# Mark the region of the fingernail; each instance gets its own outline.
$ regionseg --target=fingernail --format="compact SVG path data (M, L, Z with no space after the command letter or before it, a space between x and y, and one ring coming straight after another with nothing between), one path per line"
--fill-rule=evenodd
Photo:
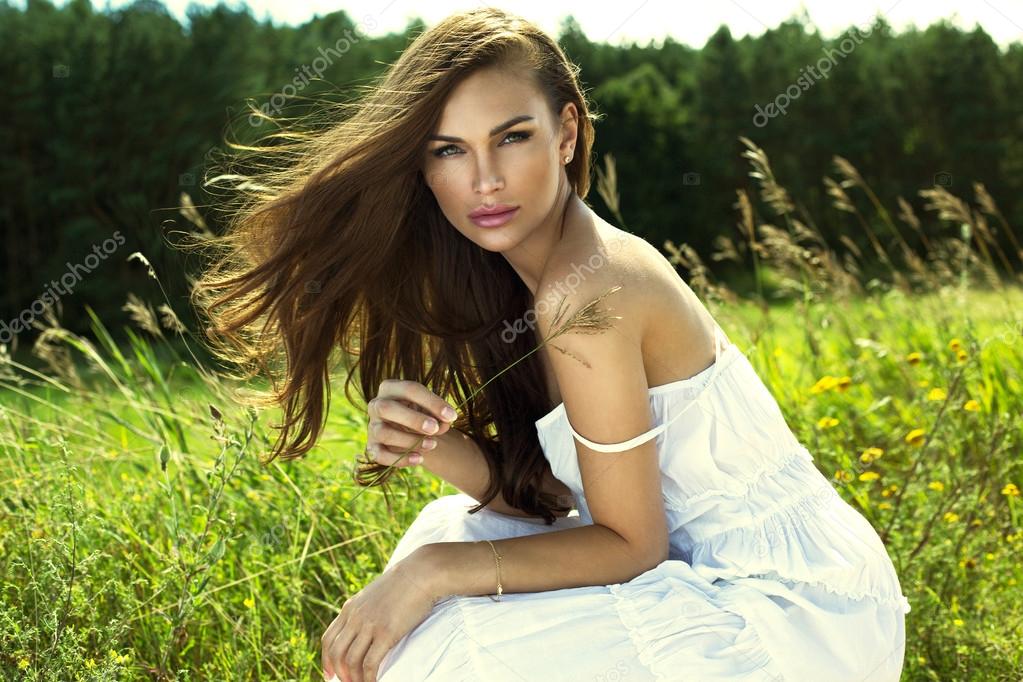
M422 463L423 459L422 455L415 455L410 458L410 462L414 464L418 464Z
M446 406L442 411L442 417L447 421L452 421L456 418L457 414L455 410L451 406Z
M424 421L423 426L424 430L430 433L432 433L438 430L439 426L435 420L431 418L429 418Z

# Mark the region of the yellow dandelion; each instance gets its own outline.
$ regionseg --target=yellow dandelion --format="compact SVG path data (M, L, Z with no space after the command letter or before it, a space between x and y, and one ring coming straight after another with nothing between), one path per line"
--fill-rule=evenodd
M891 509L892 507L891 503L884 501L877 504L878 508L878 509L885 510Z
M876 460L883 455L884 451L883 449L875 447L869 447L862 452L860 456L861 461L868 464Z
M976 567L976 560L971 557L970 558L966 558L959 561L959 567L961 568L972 569Z
M960 350L961 346L961 341L957 338L952 338L948 344L948 348L954 351Z
M1008 496L1019 496L1020 492L1018 488L1015 484L1010 482L1005 485L1001 490L1001 494Z
M918 428L912 430L905 435L905 442L915 446L919 446L923 444L925 439L925 430Z
M961 362L965 362L968 357L968 354L963 350L959 350L956 355L958 361Z
M941 401L946 399L947 395L946 391L941 388L935 387L930 390L927 395L927 400L932 401Z
M914 351L905 356L905 361L911 365L919 364L922 360L922 353Z
M937 480L933 480L928 484L928 488L936 491L940 492L944 490L944 485L942 481Z
M836 390L840 392L844 392L848 389L851 384L851 377L847 376L844 376L837 379L835 385Z
M250 597L243 599L243 603L246 608L251 609L255 606L255 602L254 598Z
M978 401L973 399L964 402L963 409L969 411L980 411L981 407Z
M880 474L874 471L868 471L859 475L858 479L864 482L868 482L876 480L880 478Z
M919 664L921 665L925 665L927 661L927 659L923 656L918 656L917 659Z
M86 669L90 670L96 668L96 662L94 658L90 657L85 660L84 665Z
M892 492L887 488L881 491L881 495L886 498L891 496Z
M995 554L991 552L987 552L985 555L985 559L992 561L996 558Z
M973 527L978 527L984 524L983 523L980 519L973 519L973 520L970 525Z
M958 627L960 627L964 625L964 621L960 618L956 618L953 620L953 624Z
M834 475L834 478L839 481L843 481L847 482L852 480L852 476L847 472L841 469L837 469Z
M839 424L840 423L838 419L828 416L826 416L819 419L817 423L817 426L822 429L831 428Z
M825 375L816 382L810 389L811 393L818 394L829 390L833 388L837 385L838 379L830 375Z
M27 658L21 658L18 662L18 668L23 670L29 667L30 663Z
M949 511L945 513L943 517L945 521L949 523L953 523L959 520L959 516L954 512Z

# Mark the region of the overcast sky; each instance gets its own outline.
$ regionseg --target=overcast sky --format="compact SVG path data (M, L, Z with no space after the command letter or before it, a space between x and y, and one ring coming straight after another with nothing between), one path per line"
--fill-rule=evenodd
M721 24L726 24L736 38L748 34L757 35L786 19L804 13L825 37L833 37L852 26L866 26L875 12L884 15L897 31L914 25L921 29L943 18L969 31L979 24L1003 49L1010 43L1023 41L1023 2L1019 0L892 0L856 2L837 2L833 0L740 0L721 0L717 2L685 0L630 0L608 4L584 1L517 0L513 2L489 2L494 6L506 7L555 34L563 17L573 14L589 39L617 44L623 41L634 41L644 45L651 40L659 43L669 34L677 41L700 48ZM270 18L274 23L295 25L342 8L362 26L373 25L375 30L363 30L370 35L401 31L411 17L418 16L431 25L453 11L484 4L472 1L434 0L427 2L408 0L303 0L251 0L247 3L256 19ZM186 7L194 0L163 0L169 10L184 23ZM129 3L122 0L107 0L104 4L93 0L94 7L119 7ZM230 7L240 8L242 2L225 2ZM213 6L218 3L204 0L196 4Z

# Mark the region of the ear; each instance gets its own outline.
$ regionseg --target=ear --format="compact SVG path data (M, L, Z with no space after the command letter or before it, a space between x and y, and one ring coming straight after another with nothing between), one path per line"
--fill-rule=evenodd
M560 124L559 159L563 161L566 156L574 157L578 131L578 110L574 103L568 101L562 109L560 113Z

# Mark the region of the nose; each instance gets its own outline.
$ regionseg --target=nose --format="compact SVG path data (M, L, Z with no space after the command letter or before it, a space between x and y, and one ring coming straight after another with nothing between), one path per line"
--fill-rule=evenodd
M503 176L495 163L486 155L480 155L476 167L476 172L473 190L478 193L486 194L503 189L504 185Z

